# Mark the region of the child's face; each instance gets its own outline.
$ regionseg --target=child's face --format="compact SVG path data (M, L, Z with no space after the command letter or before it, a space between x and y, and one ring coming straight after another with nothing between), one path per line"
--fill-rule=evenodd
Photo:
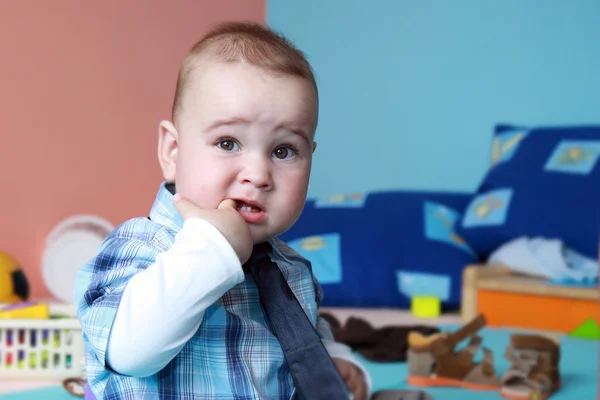
M273 74L244 63L232 63L206 62L201 68L197 68L186 94L176 129L168 123L161 124L161 141L159 151L165 179L176 181L177 191L202 208L215 209L224 198L238 201L238 209L249 225L254 243L258 243L282 233L292 226L302 211L305 202L315 144L313 140L318 114L316 92L309 82L299 77Z

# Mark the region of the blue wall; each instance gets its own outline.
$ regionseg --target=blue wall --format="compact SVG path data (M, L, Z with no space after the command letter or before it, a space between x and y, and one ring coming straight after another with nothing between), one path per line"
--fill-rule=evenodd
M413 0L268 0L267 22L287 36L307 54L316 71L321 95L320 121L317 136L318 145L309 196L318 197L340 193L387 189L410 189L470 191L477 186L489 162L492 128L498 122L534 125L600 123L600 0L529 0L428 2Z

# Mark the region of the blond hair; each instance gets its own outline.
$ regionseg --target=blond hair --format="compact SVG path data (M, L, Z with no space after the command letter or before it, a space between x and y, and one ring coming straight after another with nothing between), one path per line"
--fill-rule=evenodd
M179 71L172 111L172 117L174 122L182 108L184 93L189 83L191 74L196 66L201 55L207 53L212 57L221 62L234 62L243 60L255 66L271 72L300 77L310 82L317 91L316 83L313 71L303 52L298 49L284 37L280 34L265 26L248 22L228 22L220 25L208 33L191 48Z

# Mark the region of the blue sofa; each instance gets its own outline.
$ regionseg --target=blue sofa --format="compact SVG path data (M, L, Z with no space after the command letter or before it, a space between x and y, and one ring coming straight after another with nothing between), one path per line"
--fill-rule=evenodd
M589 257L597 257L600 214L600 126L545 127L531 128L503 124L496 127L492 136L492 158L489 170L484 172L482 181L475 193L391 191L342 195L308 201L298 223L280 238L311 261L314 271L324 290L323 306L356 307L389 307L408 308L412 296L427 295L441 298L444 310L460 307L462 271L466 265L485 261L491 252L512 239L522 236L562 239L565 245Z
M461 292L461 273L465 266L476 261L476 255L455 232L454 227L471 198L471 194L397 191L334 196L327 200L309 200L300 218L293 228L280 237L284 241L311 261L314 273L324 288L323 306L356 307L409 307L412 295L432 295L441 299L445 308L458 308Z

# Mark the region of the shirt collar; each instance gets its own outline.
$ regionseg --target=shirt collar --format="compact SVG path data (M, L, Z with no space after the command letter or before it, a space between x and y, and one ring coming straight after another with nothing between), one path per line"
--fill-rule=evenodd
M151 220L164 226L174 231L175 235L179 232L183 226L184 221L174 206L173 201L173 197L176 192L176 186L174 182L170 181L163 181L160 185L156 198L150 212L149 216ZM273 248L270 253L275 254L281 258L289 261L288 257L279 250L279 240L275 238L268 239L268 241Z
M173 196L176 192L175 182L163 181L160 186L157 195L150 212L149 216L151 220L164 226L178 233L183 226L183 220L178 212L175 208L173 202Z

